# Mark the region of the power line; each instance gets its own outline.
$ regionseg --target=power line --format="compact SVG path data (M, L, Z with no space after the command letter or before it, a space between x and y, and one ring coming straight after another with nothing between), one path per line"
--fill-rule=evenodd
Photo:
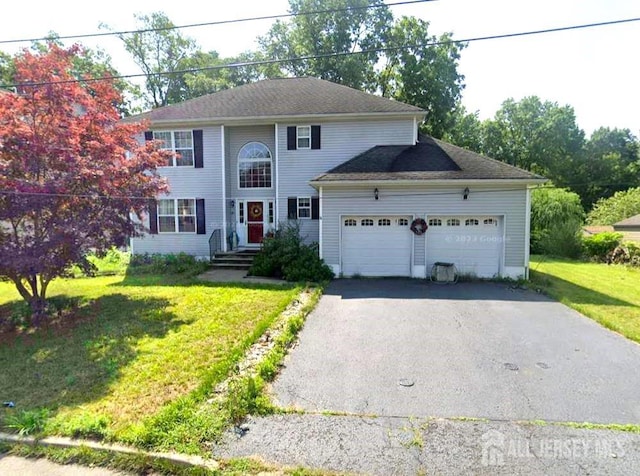
M362 6L358 6L308 11L294 13L278 14L252 17L217 21L207 22L165 27L107 32L69 35L55 37L55 39L61 40L66 39L76 39L97 37L127 35L129 34L153 32L209 26L264 20L273 20L301 16L308 16L327 13L337 13L403 5L421 3L432 2L437 0L407 0L401 1ZM0 40L0 44L7 44L50 40L52 37L41 37L37 38L31 38L4 40Z
M112 195L83 194L40 192L27 192L12 190L0 190L0 195L11 196L28 196L41 197L64 198L79 198L95 200L145 200L158 199L158 197L124 196ZM395 193L384 195L381 199L396 197L418 197L435 196L460 195L460 191L445 191L441 192L431 191L423 192ZM549 185L540 185L535 189L563 189L583 185L609 186L632 185L631 183L596 183L590 182L588 183L581 183L569 184L561 186ZM517 191L524 191L522 186L517 188L499 188L487 190L471 190L471 194L499 193ZM323 200L338 200L362 198L367 198L362 195L354 195L350 196L330 197L323 197ZM461 184L465 180L460 180ZM421 185L421 182L416 185Z
M149 73L140 73L120 75L115 75L92 78L20 83L1 86L8 89L19 87L55 85L57 84L86 83L109 80L138 78L140 77L174 75L255 66L337 57L341 57L378 52L379 53L408 49L457 43L467 43L479 41L502 39L591 28L621 24L640 21L640 17L609 21L527 31L493 35L473 37L462 39L441 40L419 44L404 45L366 49L367 50L339 52L301 56L282 59L271 59L242 62L172 71L168 71Z

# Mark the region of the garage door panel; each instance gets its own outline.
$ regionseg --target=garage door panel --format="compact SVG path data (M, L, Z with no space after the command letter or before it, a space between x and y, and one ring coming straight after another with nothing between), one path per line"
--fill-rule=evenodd
M356 274L364 276L411 276L411 264L412 234L407 225L402 225L403 222L407 224L410 217L402 216L355 216L342 218L342 272L347 276ZM371 226L362 226L363 222L374 224ZM353 226L345 226L347 222Z
M429 218L435 223L441 223L441 226L430 226L427 232L427 269L430 270L434 263L440 261L454 263L459 273L488 278L493 277L499 274L503 248L502 237L502 219L498 217L472 216L438 216ZM452 226L453 223L459 223L459 226Z

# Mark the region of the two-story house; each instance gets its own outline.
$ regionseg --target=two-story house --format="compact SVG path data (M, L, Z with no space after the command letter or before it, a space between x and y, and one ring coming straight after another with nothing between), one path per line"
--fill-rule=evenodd
M321 256L337 275L426 277L435 262L454 262L459 272L481 276L526 276L528 267L530 188L544 180L539 176L440 141L418 135L418 127L425 117L425 110L311 77L267 80L211 94L135 116L131 120L148 120L151 126L144 138L161 140L178 155L159 172L169 180L170 192L151 206L147 224L150 234L132 240L133 253L186 253L209 258L211 242L222 251L260 246L263 236L287 220L297 220L305 240L318 242Z

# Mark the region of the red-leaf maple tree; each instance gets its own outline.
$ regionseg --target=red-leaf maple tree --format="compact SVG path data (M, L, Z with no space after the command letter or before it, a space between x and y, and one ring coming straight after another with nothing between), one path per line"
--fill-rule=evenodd
M46 293L49 284L54 278L65 275L74 263L89 272L92 266L86 259L88 252L103 253L124 237L139 235L143 230L140 220L132 219L132 214L141 217L145 211L150 199L168 190L166 183L156 172L156 168L167 163L167 152L158 150L155 143L140 144L139 139L145 127L144 123L121 123L117 108L123 99L109 80L75 82L71 72L73 57L81 51L78 45L65 50L53 43L45 53L35 54L25 50L15 61L16 71L15 82L21 85L16 94L0 94L0 276L12 281L20 294L30 305L33 316L38 318L46 315Z

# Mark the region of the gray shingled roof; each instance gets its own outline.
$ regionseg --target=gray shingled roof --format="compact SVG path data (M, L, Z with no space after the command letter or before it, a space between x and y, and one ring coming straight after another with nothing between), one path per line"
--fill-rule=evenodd
M616 229L619 228L640 228L640 214L636 215L616 223L613 225Z
M420 108L367 93L317 78L284 78L261 81L210 94L150 111L130 118L136 120L164 121L207 120L256 117L299 116L341 114L398 113L425 113Z
M495 179L521 180L545 180L541 176L430 137L422 137L418 144L402 146L376 146L320 176L313 180L318 182L349 181L417 180Z

